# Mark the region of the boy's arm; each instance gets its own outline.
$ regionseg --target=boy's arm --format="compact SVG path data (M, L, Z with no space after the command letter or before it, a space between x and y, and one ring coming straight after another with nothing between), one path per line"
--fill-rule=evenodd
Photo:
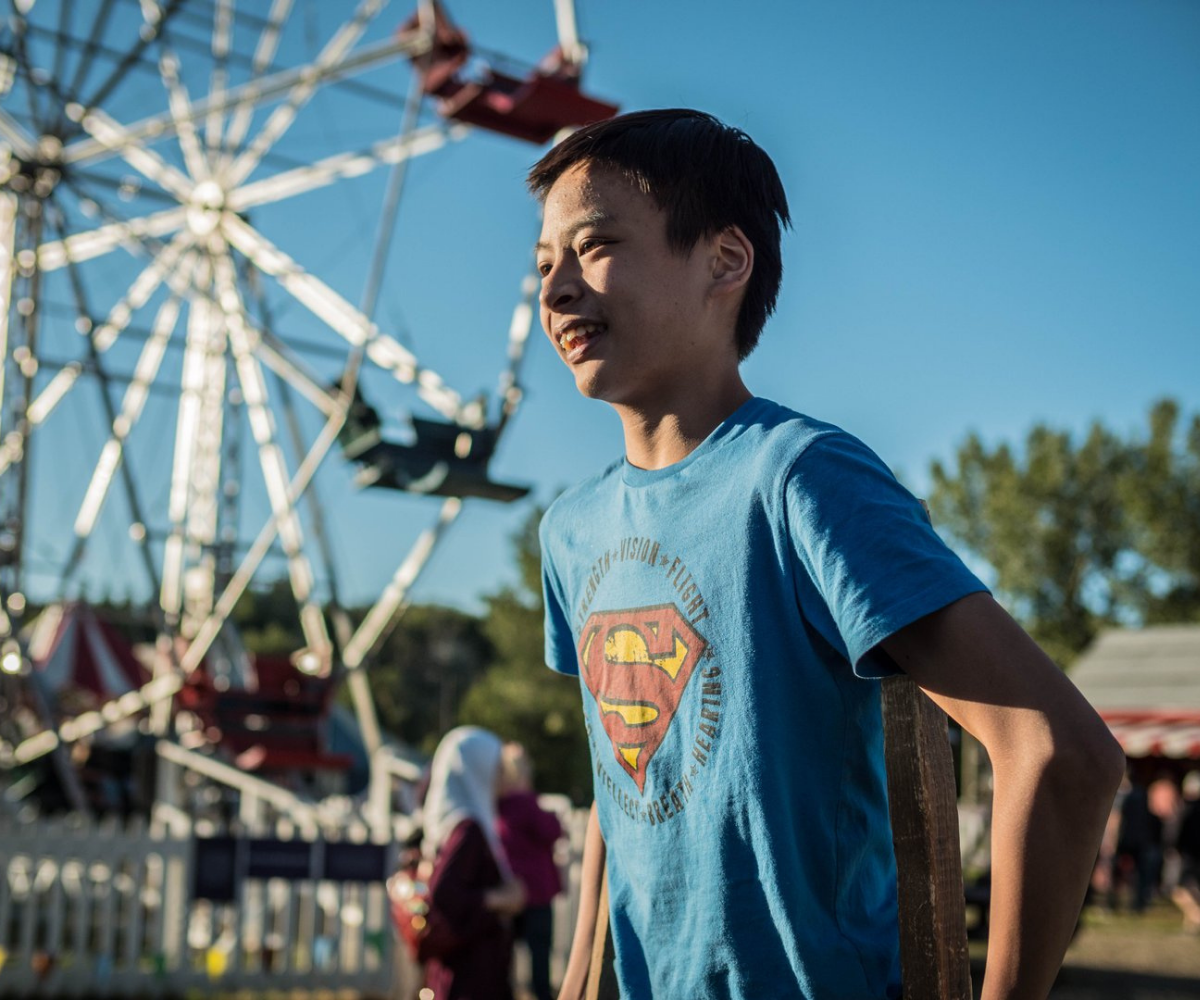
M989 595L979 593L964 598L905 627L881 643L888 655L947 713L983 744L992 762L994 777L990 935L983 1000L1047 997L1073 932L1111 806L1124 769L1124 754L1093 709L1059 669Z
M606 847L600 830L596 806L593 802L587 825L581 869L580 898L577 920L566 971L560 991L559 1000L583 1000L586 990L605 867Z

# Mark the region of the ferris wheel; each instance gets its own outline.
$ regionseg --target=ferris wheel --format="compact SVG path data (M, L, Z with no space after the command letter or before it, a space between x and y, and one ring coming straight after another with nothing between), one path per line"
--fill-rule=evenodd
M350 687L368 751L380 741L363 669L437 543L470 496L511 501L526 491L491 479L487 468L501 434L521 401L520 365L532 318L533 277L522 283L492 399L464 394L422 361L405 332L377 315L407 165L484 129L538 144L617 110L580 90L586 50L577 37L572 0L556 0L559 46L537 66L521 73L479 52L434 0L386 18L386 0L319 7L346 17L339 25L316 24L315 5L285 0L102 0L95 4L15 0L0 37L0 563L0 670L14 675L28 665L20 634L35 574L65 594L100 563L140 576L152 599L157 639L152 676L140 686L81 714L53 719L34 734L0 726L0 763L25 763L147 711L155 732L168 732L172 700L196 669L225 670L228 683L244 683L247 660L229 620L238 601L271 563L286 572L305 643L291 661L301 673L341 677ZM429 521L360 622L345 612L317 473L333 465L354 469L360 486L426 496ZM317 192L348 186L376 170L388 174L373 233L358 232L352 251L361 288L356 301L301 258L312 237L287 207ZM290 141L323 93L333 94L350 122L391 120L391 132L353 145ZM365 390L387 384L387 405L411 410L411 435L395 440ZM70 521L50 539L37 535L53 506L71 505ZM379 83L381 68L411 65L407 90ZM277 318L284 311L308 339L282 332ZM360 109L379 106L393 110L390 119Z

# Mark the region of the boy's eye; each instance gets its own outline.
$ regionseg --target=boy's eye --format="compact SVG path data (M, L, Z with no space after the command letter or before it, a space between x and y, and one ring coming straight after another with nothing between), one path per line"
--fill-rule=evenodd
M543 277L548 275L552 268L551 264L549 262L541 261L536 264L537 272Z
M603 246L606 241L599 238L586 238L580 241L578 252L581 254L586 254L591 250Z

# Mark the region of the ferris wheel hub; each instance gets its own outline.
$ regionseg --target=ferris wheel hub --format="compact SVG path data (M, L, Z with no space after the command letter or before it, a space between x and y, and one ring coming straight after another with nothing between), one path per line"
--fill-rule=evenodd
M56 135L42 135L38 141L37 150L39 160L45 165L56 164L61 161L63 146L62 140Z
M220 223L225 201L225 190L214 180L205 180L195 185L187 212L187 224L192 233L199 237L208 236L216 230Z

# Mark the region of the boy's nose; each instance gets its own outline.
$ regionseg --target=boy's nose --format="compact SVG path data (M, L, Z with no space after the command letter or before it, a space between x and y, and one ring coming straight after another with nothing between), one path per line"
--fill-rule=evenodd
M553 311L560 311L579 297L581 289L578 274L560 264L544 277L541 288L540 298L543 308Z

